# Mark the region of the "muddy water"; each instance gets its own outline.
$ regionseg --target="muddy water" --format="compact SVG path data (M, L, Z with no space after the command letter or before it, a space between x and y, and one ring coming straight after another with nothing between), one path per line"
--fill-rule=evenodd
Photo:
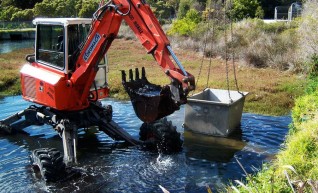
M240 131L230 138L219 138L204 136L186 132L182 128L184 108L168 117L181 133L185 141L183 151L175 155L160 155L142 150L137 147L126 147L122 142L115 142L103 133L96 130L87 131L79 130L79 165L75 168L81 173L80 177L64 182L47 184L35 176L29 162L29 155L31 150L41 147L55 147L62 150L62 143L60 138L49 126L34 126L24 129L26 133L9 136L0 135L0 191L7 192L138 192L161 192L159 185L163 186L171 192L206 192L206 184L214 190L221 188L231 180L245 178L242 170L235 160L238 159L247 171L251 173L260 168L262 163L271 160L280 147L288 130L288 125L292 119L288 116L274 117L251 114L243 114L241 127ZM134 136L138 137L139 128L142 124L136 117L130 102L125 102L109 99L102 102L112 105L114 110L114 120ZM0 100L0 118L3 118L30 105L19 96L14 97L8 97Z

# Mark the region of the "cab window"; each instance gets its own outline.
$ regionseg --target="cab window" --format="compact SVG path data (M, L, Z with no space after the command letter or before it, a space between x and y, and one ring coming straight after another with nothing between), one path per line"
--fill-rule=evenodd
M65 58L64 51L64 27L61 25L51 25L39 24L37 27L37 41L36 60L41 63L60 69L64 69L65 68L64 63L64 56Z
M88 34L90 29L90 25L86 24L71 24L73 25L68 25L67 29L68 37L68 64L69 64L68 68L69 70L73 70L75 65L76 59L76 52L79 47L83 46L82 44L84 43L86 38Z

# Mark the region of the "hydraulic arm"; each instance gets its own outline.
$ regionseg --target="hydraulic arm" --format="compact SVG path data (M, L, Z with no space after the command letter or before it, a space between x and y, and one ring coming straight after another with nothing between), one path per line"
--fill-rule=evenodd
M123 84L131 98L137 115L145 122L150 122L172 113L182 104L186 103L186 97L189 92L195 88L195 83L194 78L190 73L185 71L180 62L172 51L169 41L162 29L158 21L155 17L148 4L141 0L113 0L100 7L94 15L91 31L86 41L79 54L74 67L75 69L68 83L76 88L74 95L77 95L80 100L79 102L84 106L88 105L88 96L90 87L94 80L96 73L95 69L101 58L108 50L112 42L118 33L122 20L125 20L149 54L152 54L154 58L167 76L171 79L171 84L162 88L153 87L149 82L145 80L145 76L141 76L143 80L139 80L136 73L136 79L134 81L130 72L130 83L126 82L124 71L123 74ZM147 95L147 92L143 93L138 92L139 88L149 86L153 89L156 88L159 94L152 96ZM154 112L163 105L171 110L163 112L161 111ZM178 65L179 69L175 66L174 61Z

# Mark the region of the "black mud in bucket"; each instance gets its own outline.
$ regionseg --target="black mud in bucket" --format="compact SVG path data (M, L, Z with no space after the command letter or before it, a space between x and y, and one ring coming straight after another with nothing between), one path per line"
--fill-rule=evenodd
M129 73L129 82L126 81L126 75L125 71L122 71L122 83L131 100L134 110L138 118L144 122L149 123L171 114L180 108L172 98L173 97L171 92L169 86L162 87L158 85L153 84L148 81L145 75L145 70L143 66L142 71L142 75L140 79L139 74L138 68L135 69L135 79L133 79L133 72L130 68Z

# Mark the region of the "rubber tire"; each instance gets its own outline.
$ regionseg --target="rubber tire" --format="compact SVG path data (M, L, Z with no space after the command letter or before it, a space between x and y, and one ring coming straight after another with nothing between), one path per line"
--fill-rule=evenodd
M177 132L176 127L172 125L171 121L167 121L167 120L168 119L164 118L159 120L152 123L143 123L140 129L140 140L144 141L145 143L146 148L154 151L158 151L160 153L166 154L177 153L181 151L182 151L182 146L183 142L180 138L180 133Z
M43 179L47 182L55 182L61 180L65 175L65 169L66 167L64 162L63 161L63 156L57 149L53 148L41 148L32 151L31 160L33 162L33 166L37 167L39 170Z

